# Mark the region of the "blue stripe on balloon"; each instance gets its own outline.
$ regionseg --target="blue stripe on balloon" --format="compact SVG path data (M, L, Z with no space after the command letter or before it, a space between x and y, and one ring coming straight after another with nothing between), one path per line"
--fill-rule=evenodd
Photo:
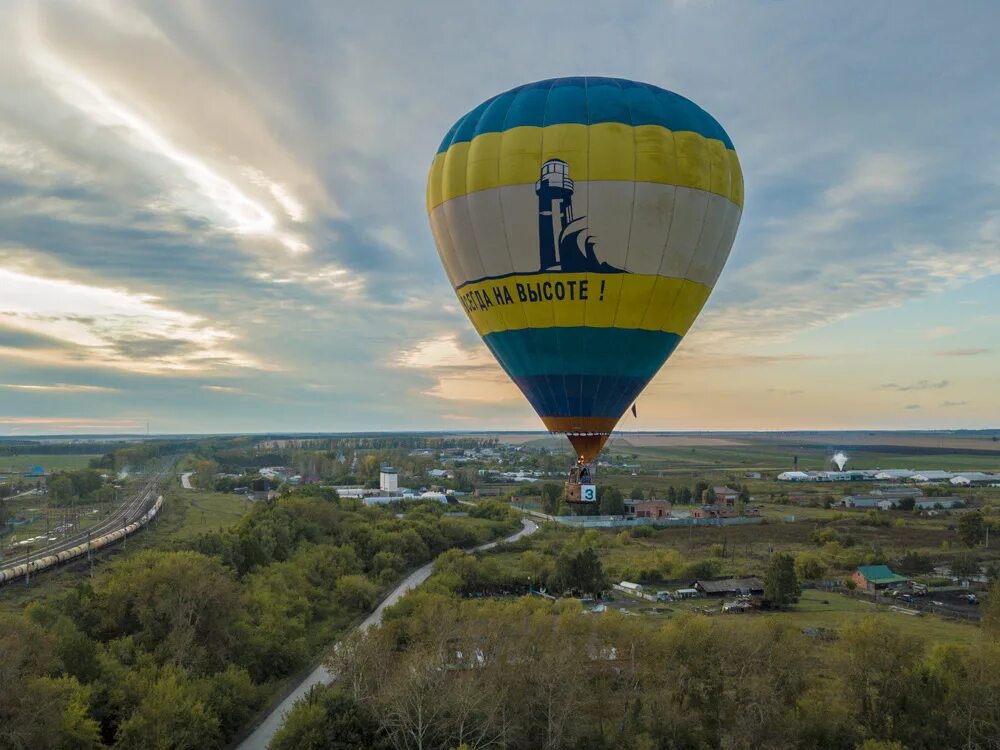
M570 123L585 124L616 122L632 126L658 125L675 132L688 131L722 141L729 150L734 148L730 137L715 119L693 102L673 92L648 84L623 79L594 77L575 77L545 80L518 87L485 101L462 118L448 131L439 148L439 152L445 152L452 144L470 141L477 135L502 131L521 126L541 126Z
M649 380L656 373L678 344L681 337L673 333L635 329L602 328L581 326L522 329L489 333L482 338L507 372L514 379L539 376L585 375L599 377L619 377Z
M539 416L545 417L602 417L618 419L637 398L648 382L648 378L637 378L584 375L542 375L513 378Z

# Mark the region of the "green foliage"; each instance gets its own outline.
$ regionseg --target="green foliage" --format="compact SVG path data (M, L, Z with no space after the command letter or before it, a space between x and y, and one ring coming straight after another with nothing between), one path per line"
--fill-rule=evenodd
M963 553L955 555L951 562L951 570L952 574L958 577L971 577L979 574L979 563L977 557L971 553Z
M624 499L623 494L618 488L611 486L602 486L598 488L598 494L599 512L603 515L623 515L625 510Z
M823 578L827 570L827 566L821 557L813 554L805 553L801 553L795 557L795 572L798 579L805 580L817 580Z
M487 507L481 518L443 518L440 506L404 507L402 517L383 509L364 508L322 490L297 490L278 500L258 503L232 528L173 543L174 549L132 551L96 576L51 600L31 604L22 616L0 616L0 748L95 747L102 741L126 748L220 748L231 742L280 680L304 666L311 655L359 613L371 610L386 584L431 555L454 546L470 546L510 531L517 525L506 506ZM483 576L496 577L495 561L478 562Z
M385 737L380 734L378 721L344 689L336 686L314 686L294 707L269 745L269 750L359 750L364 747L379 750L390 747Z
M897 565L898 569L902 574L914 576L931 572L934 566L933 561L929 558L912 551L908 551L900 559Z
M800 594L800 590L795 570L795 560L790 554L778 552L771 555L764 578L764 597L772 606L781 607L786 607L797 601Z
M560 502L563 494L563 489L557 483L547 482L541 485L542 504L544 512L550 515L558 515Z
M705 558L707 559L697 560L683 565L677 573L677 577L681 579L694 580L705 578L711 578L717 576L721 569L721 561L714 558Z
M94 633L104 640L130 636L142 648L152 653L162 662L204 669L221 666L227 659L237 605L237 589L235 580L219 561L194 552L180 551L168 553L145 551L128 558L99 580L94 587L94 606L101 614Z
M983 607L981 626L984 633L987 637L996 641L1000 641L1000 581L994 580L990 586L989 594Z
M970 548L974 547L982 543L985 537L986 529L986 525L982 514L976 511L970 511L962 515L958 522L958 534L963 544Z
M587 547L575 553L565 552L558 557L554 571L547 582L549 589L557 592L576 591L598 597L609 585L600 560L593 548Z
M636 487L632 489L630 495L630 499L640 501L644 499L644 493L641 487Z
M356 611L367 611L373 607L378 597L378 587L363 575L359 574L344 575L337 580L335 588L337 599L347 608Z

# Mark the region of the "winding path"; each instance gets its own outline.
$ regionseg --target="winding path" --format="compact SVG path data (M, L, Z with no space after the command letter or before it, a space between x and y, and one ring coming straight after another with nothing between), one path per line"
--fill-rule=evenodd
M331 684L336 677L321 663L300 683L258 724L252 733L237 746L241 750L265 750L273 737L280 727L286 715L297 701L303 697L316 684ZM434 562L430 562L410 573L358 627L364 630L381 623L385 609L393 605L407 592L423 583L431 574ZM533 533L539 528L534 521L523 519L521 530L509 537L472 548L466 552L482 551L493 548L502 543L511 542Z

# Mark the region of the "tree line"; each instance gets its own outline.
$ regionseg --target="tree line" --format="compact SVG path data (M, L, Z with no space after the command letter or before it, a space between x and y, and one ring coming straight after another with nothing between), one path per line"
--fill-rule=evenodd
M434 588L412 593L389 612L383 626L348 640L329 664L340 677L333 687L317 689L295 708L271 746L275 750L338 748L444 749L449 748L659 748L768 748L881 749L993 748L1000 737L1000 606L992 605L980 639L971 645L930 644L881 618L864 619L833 633L809 634L773 618L682 615L663 623L615 614L586 615L577 601L537 599L468 601Z

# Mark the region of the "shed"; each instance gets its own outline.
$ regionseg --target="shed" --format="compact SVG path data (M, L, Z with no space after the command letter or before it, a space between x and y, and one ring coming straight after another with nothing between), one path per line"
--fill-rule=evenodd
M762 581L754 576L746 578L732 578L720 580L700 580L693 582L692 586L698 591L708 596L720 596L746 594L763 594L764 588Z

